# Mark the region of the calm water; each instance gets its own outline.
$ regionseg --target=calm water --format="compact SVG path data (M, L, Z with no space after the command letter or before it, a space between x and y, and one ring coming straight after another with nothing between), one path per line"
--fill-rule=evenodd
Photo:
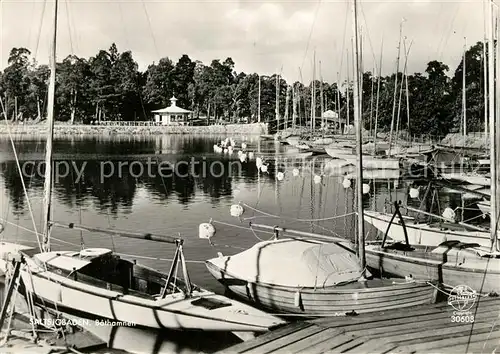
M203 287L217 291L222 290L209 274L202 262L217 255L217 251L232 255L272 235L264 233L255 233L248 229L249 222L279 225L326 234L352 237L355 220L351 214L354 206L354 179L348 189L342 183L346 175L352 178L352 169L338 169L329 157L310 158L305 160L277 159L273 154L277 151L285 151L286 147L241 136L234 137L238 145L244 140L248 150L267 154L268 172L259 172L254 159L241 164L235 152L231 156L213 153L213 145L222 138L174 135L142 138L96 138L57 140L54 145L55 174L53 209L53 220L102 227L180 236L185 239L185 254L190 263L189 271L193 281ZM35 236L23 228L34 229L10 141L0 140L0 216L10 222L0 237L35 244ZM161 270L168 270L174 249L168 244L55 228L52 233L54 249L76 249L82 242L88 247L107 247ZM37 228L41 230L44 159L43 153L45 145L43 141L22 141L15 143ZM380 209L388 200L405 200L408 183L387 171L376 176L372 173L364 174L371 189L364 199L364 207ZM216 230L213 247L205 240L198 237L198 225L213 219ZM230 216L230 206L242 202L245 212L240 219ZM334 216L339 218L321 221L297 221L330 218ZM314 175L322 175L321 183L315 183ZM277 180L278 172L284 172L284 180ZM374 237L374 231L368 227L368 238ZM294 176L293 169L299 169L299 176Z
M205 288L219 292L223 290L210 275L202 262L216 256L218 252L233 254L250 247L261 239L267 239L273 235L249 230L249 222L278 225L309 231L352 238L354 234L354 182L351 168L338 169L333 160L327 157L310 158L305 160L280 160L274 152L287 149L274 143L247 139L241 136L234 137L238 144L245 140L248 150L267 154L268 172L259 172L254 159L241 164L235 152L231 156L213 153L213 145L222 137L175 136L140 138L96 138L57 140L54 146L56 177L54 184L53 217L56 221L168 235L180 235L185 241L185 252L192 281ZM0 140L0 216L9 222L0 237L36 246L32 222L10 140ZM174 249L168 244L55 228L52 233L52 249L78 249L82 242L88 247L105 247L164 271L168 270ZM22 141L15 144L37 227L41 231L44 158L44 141ZM386 201L405 200L409 183L399 178L399 172L386 173L365 173L366 181L370 188L363 201L365 207L381 210ZM215 247L198 237L198 225L212 219L216 228ZM241 202L246 212L239 218L230 216L230 207ZM183 343L176 341L168 347L170 352L186 349L191 339ZM457 205L456 200L449 196L441 196L442 204ZM351 186L346 189L343 183L346 177L352 180ZM374 238L376 233L367 227L368 238ZM319 184L314 181L314 175L322 176ZM148 339L156 346L154 335ZM279 180L278 172L283 172L284 178ZM294 169L299 170L299 176L294 175ZM418 206L419 202L409 200L412 204Z

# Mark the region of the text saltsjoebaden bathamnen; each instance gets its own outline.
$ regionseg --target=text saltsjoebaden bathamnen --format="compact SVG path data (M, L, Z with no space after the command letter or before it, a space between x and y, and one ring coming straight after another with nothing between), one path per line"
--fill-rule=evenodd
M120 321L113 321L105 319L98 319L94 320L86 319L81 318L81 319L54 318L53 318L46 318L42 319L31 319L30 321L32 325L38 325L46 327L61 326L68 326L66 325L75 326L88 326L93 325L97 326L130 327L136 326L136 324L132 322Z

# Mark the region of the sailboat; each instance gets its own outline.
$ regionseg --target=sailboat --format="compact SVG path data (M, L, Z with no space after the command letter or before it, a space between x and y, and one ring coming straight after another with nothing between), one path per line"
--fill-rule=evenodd
M362 164L362 142L359 94L359 77L356 0L353 0L354 29L356 42L354 101L355 119L357 130L357 169L358 227L359 249L356 257L351 244L346 239L323 236L324 242L312 241L311 237L318 236L310 233L263 225L252 224L252 228L258 227L275 231L275 240L259 242L251 248L232 256L220 256L206 261L206 265L211 274L223 285L237 296L268 309L297 316L310 317L344 315L356 313L365 313L400 307L415 306L435 301L437 289L426 282L417 282L412 280L370 279L370 274L366 270L362 192L363 171ZM301 237L279 239L278 233L284 231L295 234Z
M426 228L420 230L421 234L420 242L415 243L414 226L406 227L403 218L397 228L398 234L402 231L406 236L406 242L384 243L387 236L399 241L401 235L387 232L381 244L366 245L367 265L372 269L382 273L400 276L407 276L411 275L417 279L437 279L446 286L452 287L466 285L481 293L500 293L500 252L498 238L498 212L500 204L500 183L498 166L500 161L500 157L497 144L500 136L500 121L495 105L500 103L494 101L495 95L488 95L490 107L489 111L490 127L490 160L497 163L490 164L492 198L488 204L491 224L489 232L483 232L476 235L472 232L466 233L437 233ZM490 29L489 43L489 92L495 92L495 86L500 84L495 78L494 69L493 38L492 21L488 21ZM427 245L431 244L432 248L415 245L419 243ZM496 48L497 68L500 63ZM492 4L488 4L491 14ZM384 226L380 224L377 228ZM448 239L443 240L443 236Z
M244 332L264 332L275 326L283 324L283 320L247 305L201 288L191 283L183 253L183 239L147 234L134 233L69 224L65 227L93 232L103 232L121 236L175 244L176 250L170 271L166 273L122 259L111 250L103 248L86 248L79 251L50 251L50 230L56 226L66 226L51 221L52 173L51 167L54 117L57 17L58 0L54 6L54 16L53 39L51 51L49 94L47 122L49 126L46 149L46 169L44 191L44 224L42 252L5 242L0 245L0 268L5 273L9 273L10 261L13 257L19 260L20 256L24 259L20 271L20 277L24 294L32 295L36 302L61 312L92 319L105 319L132 324L139 327L164 328L180 330L227 331ZM182 270L182 278L177 276L179 266Z

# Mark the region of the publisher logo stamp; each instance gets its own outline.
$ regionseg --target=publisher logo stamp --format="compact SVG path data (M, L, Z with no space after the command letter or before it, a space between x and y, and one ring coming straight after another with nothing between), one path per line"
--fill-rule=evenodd
M470 310L474 305L477 299L477 292L468 286L466 285L460 285L453 288L450 293L448 297L448 304L454 309L453 313L451 317L451 322L472 323L474 322L474 315Z

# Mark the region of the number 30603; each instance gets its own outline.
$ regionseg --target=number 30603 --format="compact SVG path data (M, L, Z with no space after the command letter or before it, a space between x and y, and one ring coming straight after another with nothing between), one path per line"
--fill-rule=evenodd
M455 315L451 316L451 322L460 323L473 323L474 321L474 316L472 315Z

